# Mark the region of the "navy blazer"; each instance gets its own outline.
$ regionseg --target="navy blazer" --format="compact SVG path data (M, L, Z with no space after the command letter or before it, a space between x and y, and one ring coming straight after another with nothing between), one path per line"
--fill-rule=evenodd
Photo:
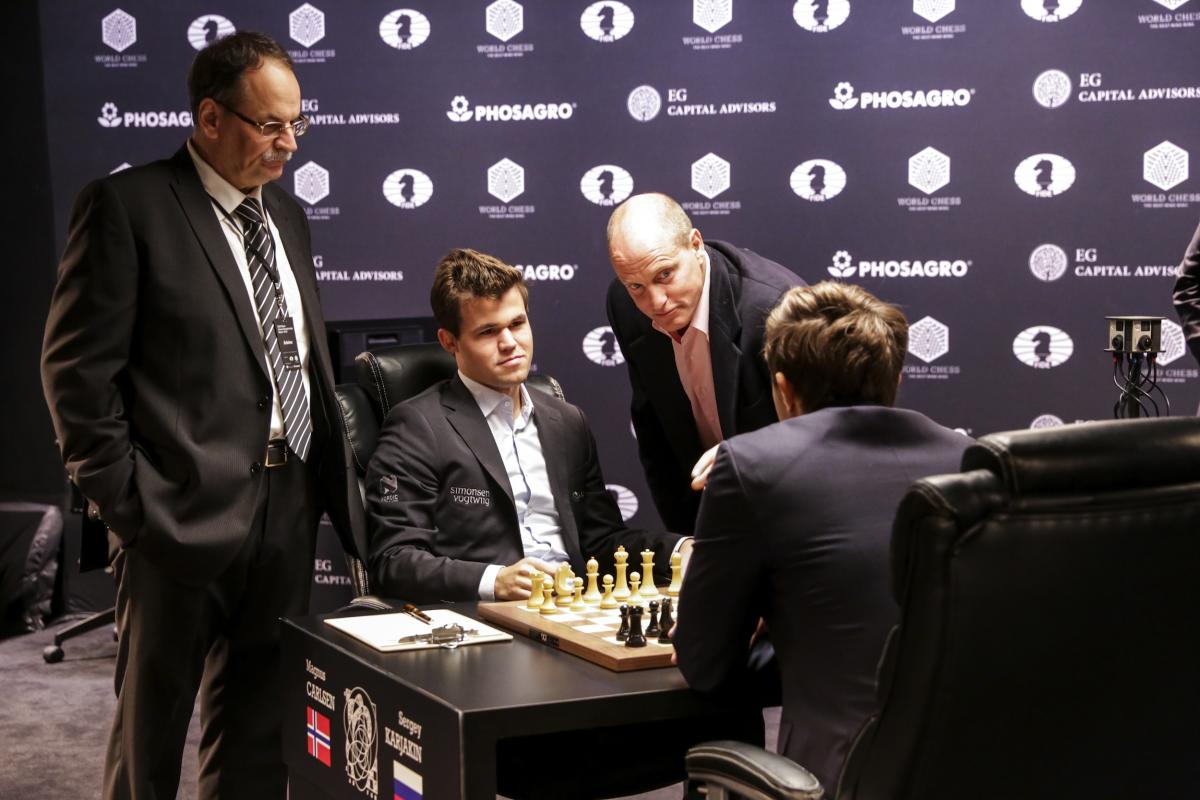
M652 327L651 320L638 310L620 280L613 280L607 295L607 314L627 366L632 390L631 415L638 442L639 456L658 512L668 530L692 532L701 496L690 488L692 467L704 452L686 394L679 377L670 338ZM704 243L711 269L709 342L719 420L724 438L757 429L777 421L770 390L770 379L762 352L765 319L784 291L805 283L787 268L752 252L715 239Z

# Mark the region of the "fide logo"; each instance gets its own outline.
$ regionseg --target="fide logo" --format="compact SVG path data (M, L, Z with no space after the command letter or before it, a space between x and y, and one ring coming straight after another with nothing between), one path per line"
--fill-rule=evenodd
M659 113L662 107L662 99L660 94L654 87L647 85L641 85L631 91L627 99L627 110L634 119L641 122L647 122L654 119Z
M729 23L732 19L733 0L693 0L693 20L694 24L712 34Z
M809 202L823 202L837 196L846 187L847 179L845 171L835 162L825 159L813 159L800 163L790 174L789 183L794 193Z
M1060 366L1070 358L1073 352L1073 341L1067 333L1055 327L1042 325L1028 328L1020 332L1013 341L1013 355L1024 364L1035 369L1048 369Z
M617 343L615 335L610 326L601 326L590 331L584 338L582 344L583 352L591 361L605 367L615 367L624 363L624 358Z
M930 316L926 316L909 327L909 333L908 352L925 362L929 363L945 355L949 350L949 330L947 326Z
M1063 193L1073 185L1076 177L1076 170L1070 161L1058 154L1034 154L1020 162L1014 173L1014 180L1021 190L1035 197L1049 198Z
M525 188L525 172L522 166L507 158L505 158L487 168L487 186L489 194L507 204L523 193Z
M691 188L698 193L710 200L727 190L731 184L730 177L731 167L730 162L711 152L691 164Z
M1068 75L1060 70L1052 69L1042 72L1035 80L1032 90L1035 100L1042 106L1049 109L1058 108L1064 104L1070 99L1072 90L1072 83Z
M580 182L580 190L585 198L596 205L605 206L616 206L629 197L633 190L634 182L629 172L619 166L608 164L602 164L589 169L583 176Z
M221 15L209 14L195 19L189 26L187 32L188 41L194 49L200 50L218 40L236 32L235 27L231 21Z
M295 41L306 48L310 48L325 36L325 17L323 12L308 2L289 13L289 36Z
M807 31L815 33L822 33L830 31L838 27L846 21L851 11L849 0L798 0L793 7L793 18L797 25Z
M955 10L955 0L913 0L913 12L925 19L931 23L937 22Z
M359 686L344 690L343 722L345 737L345 770L349 783L362 793L374 798L378 797L378 766L376 749L377 731L376 706L365 690Z
M1042 414L1037 417L1030 423L1029 428L1032 430L1061 427L1065 424L1059 416L1051 414Z
M1145 180L1163 191L1168 191L1189 178L1189 153L1168 141L1164 141L1144 153L1143 158L1143 176Z
M106 15L101 21L101 34L102 42L113 50L119 53L125 51L137 41L137 31L136 18L119 8Z
M927 147L908 159L908 183L928 195L934 193L948 184L950 180L951 159L947 155L932 147Z
M622 38L632 30L635 20L634 12L625 3L606 0L602 2L594 2L585 9L580 18L580 28L592 40L603 43L610 43Z
M630 490L623 486L615 484L606 484L605 487L612 496L616 503L620 512L623 522L628 522L637 512L639 507L639 503L635 494Z
M1048 282L1056 281L1064 275L1069 265L1068 255L1064 249L1056 245L1047 243L1040 245L1034 249L1029 259L1029 268L1032 274L1041 281Z
M1072 15L1081 7L1083 0L1021 0L1022 10L1031 18L1041 22L1051 23L1060 21Z
M427 40L431 32L431 26L427 17L418 11L403 8L392 11L383 17L379 26L380 37L387 45L400 50L410 50L420 46Z
M314 205L329 195L329 171L314 162L310 161L295 171L294 176L294 194L309 205Z
M507 42L523 30L523 8L521 4L512 0L496 0L485 8L485 28L488 33L501 41Z
M1156 358L1158 365L1165 366L1175 361L1184 355L1186 351L1186 345L1182 327L1175 322L1165 318L1161 324L1160 341L1161 351Z
M382 188L385 198L394 205L403 209L414 209L428 202L433 193L433 181L424 173L414 169L401 169L393 172L384 180Z
M101 112L101 116L96 119L101 126L108 128L118 127L123 123L115 104L111 102L106 102L102 105Z

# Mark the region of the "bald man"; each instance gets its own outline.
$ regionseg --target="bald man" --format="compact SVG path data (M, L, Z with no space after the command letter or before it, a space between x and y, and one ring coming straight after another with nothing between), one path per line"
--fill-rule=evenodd
M721 241L706 242L677 202L662 193L633 195L614 211L607 228L609 257L617 277L608 290L607 315L628 367L632 391L631 415L638 442L639 454L658 513L670 531L692 533L701 496L693 488L693 471L703 472L718 444L725 439L778 421L771 397L770 380L762 352L765 318L784 292L804 282L786 268L752 252Z

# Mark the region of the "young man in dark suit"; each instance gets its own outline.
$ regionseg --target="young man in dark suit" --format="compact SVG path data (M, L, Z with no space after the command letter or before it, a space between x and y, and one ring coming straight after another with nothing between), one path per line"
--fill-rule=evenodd
M842 764L858 730L875 708L874 676L888 630L899 621L888 570L892 520L906 488L921 477L955 471L970 438L943 427L919 413L893 407L907 345L907 323L901 312L856 286L827 282L787 292L766 321L765 354L772 378L773 399L781 421L760 430L732 437L721 445L703 493L693 553L683 584L675 643L679 666L691 687L704 691L742 690L747 680L745 648L763 619L774 644L783 686L779 750L814 773L832 797Z
M275 185L306 127L297 80L286 52L267 36L241 31L199 52L187 77L195 132L173 158L130 169L87 185L76 204L45 331L42 367L44 389L68 472L109 529L118 586L116 616L120 636L115 681L118 700L105 769L106 798L168 798L176 795L181 758L197 690L202 686L200 797L285 797L278 673L278 618L307 610L319 518L328 511L349 553L365 553L362 514L338 410L304 211Z
M777 420L770 398L770 383L761 353L764 318L785 290L804 283L791 271L748 250L721 241L705 241L677 202L661 193L632 196L613 213L608 226L609 256L617 277L608 290L607 315L628 368L632 391L631 415L648 484L660 516L669 530L692 532L701 497L692 487L693 472L702 473L710 466L715 446L726 437L760 428Z

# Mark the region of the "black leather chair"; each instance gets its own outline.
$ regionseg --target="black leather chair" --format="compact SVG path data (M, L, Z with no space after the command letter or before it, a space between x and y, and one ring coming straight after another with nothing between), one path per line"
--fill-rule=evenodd
M898 510L892 541L893 586L903 614L880 663L878 714L866 723L851 751L834 796L840 800L1185 797L1200 791L1200 760L1197 755L1200 691L1200 420L1189 418L1094 423L986 436L964 454L961 474L931 477L912 486ZM760 750L715 741L692 749L686 759L690 780L708 784L710 799L731 792L754 798L821 798L814 778L796 764Z

